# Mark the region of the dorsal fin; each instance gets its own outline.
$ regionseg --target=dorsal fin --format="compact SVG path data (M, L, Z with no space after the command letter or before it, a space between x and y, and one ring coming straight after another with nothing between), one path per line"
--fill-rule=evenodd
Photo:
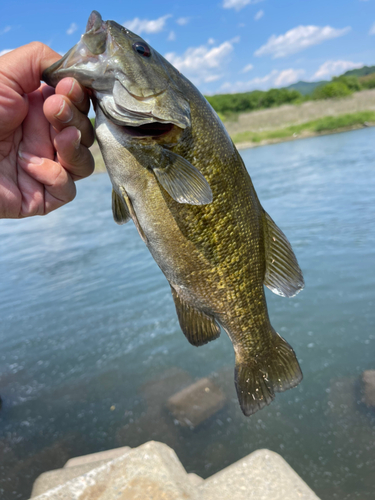
M127 207L126 202L112 189L112 208L114 221L119 225L127 223L131 218L130 214Z
M264 283L270 290L279 295L287 297L292 297L301 291L304 286L303 276L295 255L288 240L284 234L278 227L268 214L264 210L264 224L265 246L266 270L264 279Z
M181 298L173 287L171 287L173 297L181 329L191 344L195 346L201 346L219 337L220 333L220 328L213 317L206 314L187 303Z

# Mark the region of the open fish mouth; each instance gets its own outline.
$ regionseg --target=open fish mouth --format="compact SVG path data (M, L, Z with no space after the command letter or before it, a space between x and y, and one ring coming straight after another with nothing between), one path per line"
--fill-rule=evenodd
M177 88L173 79L165 76L174 74L176 70L141 38L127 29L113 21L103 21L99 13L94 10L89 18L85 32L75 46L58 61L44 71L43 80L54 88L63 77L73 77L84 87L89 89L95 107L99 106L107 118L115 124L124 128L124 133L132 137L160 137L172 131L173 127L177 127L181 130L191 125L190 118L190 104ZM164 74L160 68L165 69Z
M169 123L151 122L146 124L138 126L128 126L122 125L122 129L126 134L135 138L140 138L149 137L154 138L161 137L168 134L170 132L175 128L175 124Z

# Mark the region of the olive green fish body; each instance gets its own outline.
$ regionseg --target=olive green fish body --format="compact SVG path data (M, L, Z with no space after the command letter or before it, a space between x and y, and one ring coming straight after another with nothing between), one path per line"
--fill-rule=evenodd
M102 23L100 16L93 12L79 46L80 53L89 46L91 53L106 54L106 67L114 67L107 79L108 91L103 84L105 72L99 63L100 83L91 83L95 98L97 138L113 185L113 209L116 222L123 223L132 219L155 260L169 281L181 328L192 345L202 345L218 337L221 325L232 341L236 357L235 381L240 404L245 415L249 415L271 402L276 392L285 390L298 384L302 376L295 354L289 344L276 333L270 324L264 292L264 284L279 295L292 296L303 288L303 278L294 254L287 239L261 206L248 173L239 154L215 112L195 87L164 59L141 39L113 22ZM74 68L70 75L87 82L87 69L65 63L53 67L47 77L52 84ZM76 61L74 51L67 57ZM103 32L108 38L103 46ZM115 58L121 70L112 62Z

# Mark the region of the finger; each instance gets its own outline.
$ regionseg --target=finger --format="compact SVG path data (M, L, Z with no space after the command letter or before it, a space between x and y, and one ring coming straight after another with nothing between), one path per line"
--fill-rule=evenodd
M18 163L17 168L17 172L18 186L22 196L21 207L19 215L21 217L26 217L38 215L44 215L44 187L26 171L21 167L21 163Z
M62 165L50 159L37 157L23 152L18 158L20 187L23 195L22 216L39 215L44 215L57 208L73 200L76 194L76 188L72 178Z
M29 107L29 111L22 125L22 140L19 146L19 150L38 156L53 159L54 157L54 150L50 136L50 126L43 112L43 93L40 88L28 95Z
M58 159L61 164L70 174L75 181L86 177L92 174L94 170L95 164L93 157L89 149L80 143L80 132L74 127L69 127L57 134L54 140L54 145L56 149Z
M57 131L62 131L64 128L73 126L80 130L81 134L81 143L87 147L89 147L93 144L95 136L92 125L87 116L78 110L66 96L58 95L56 94L46 99L44 103L43 110L47 119Z
M33 42L21 47L1 56L0 73L0 79L5 81L5 84L20 94L28 94L39 88L42 72L52 64L62 57L47 46L39 42Z
M71 102L75 105L78 110L85 114L87 114L90 108L90 100L88 94L79 83L78 81L73 78L68 77L61 80L57 85L55 90L56 94L60 94L69 98Z

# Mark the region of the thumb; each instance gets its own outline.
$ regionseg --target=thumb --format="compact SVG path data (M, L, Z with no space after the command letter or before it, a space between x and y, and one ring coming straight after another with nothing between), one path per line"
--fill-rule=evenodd
M9 87L21 95L26 93L30 93L39 88L42 72L52 64L62 57L57 53L41 42L33 42L29 44L18 48L0 57L0 82Z

